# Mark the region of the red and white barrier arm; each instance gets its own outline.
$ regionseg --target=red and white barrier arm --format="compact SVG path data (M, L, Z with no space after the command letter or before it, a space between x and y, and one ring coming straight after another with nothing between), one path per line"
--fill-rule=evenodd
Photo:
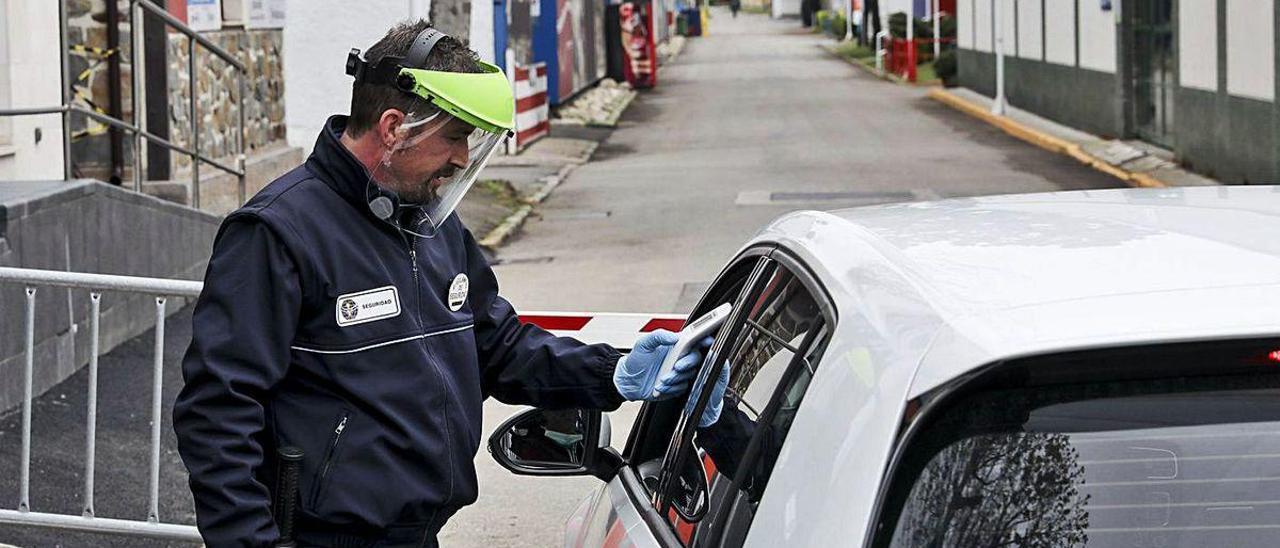
M686 320L686 315L672 314L602 313L578 312L527 312L519 315L522 322L536 325L558 336L569 336L586 343L605 343L621 350L629 350L631 346L641 335L660 329L677 332L682 329Z

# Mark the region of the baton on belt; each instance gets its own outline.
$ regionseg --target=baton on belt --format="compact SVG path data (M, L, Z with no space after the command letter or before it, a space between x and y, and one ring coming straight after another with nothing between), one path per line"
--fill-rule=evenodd
M292 548L296 546L293 538L296 513L299 500L299 477L304 453L300 448L293 446L283 446L277 450L279 460L276 495L273 512L280 536L277 548Z

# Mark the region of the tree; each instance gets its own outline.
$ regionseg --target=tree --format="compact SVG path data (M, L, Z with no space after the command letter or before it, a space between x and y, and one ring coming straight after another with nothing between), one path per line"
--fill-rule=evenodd
M1078 486L1084 484L1084 468L1078 462L1078 454L1065 434L1013 433L966 438L949 446L936 455L924 469L913 487L899 520L893 539L893 546L952 547L992 547L1065 548L1087 544L1088 512L1084 509L1089 497L1081 494Z

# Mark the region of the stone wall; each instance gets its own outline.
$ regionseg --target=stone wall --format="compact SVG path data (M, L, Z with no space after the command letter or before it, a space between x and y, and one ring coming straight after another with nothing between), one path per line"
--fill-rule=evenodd
M283 67L283 30L251 30L231 26L221 31L205 32L203 36L237 57L248 68L245 80L245 129L248 155L263 154L285 144ZM132 98L131 33L129 0L117 0L120 12L119 52L107 52L107 0L64 0L67 6L69 43L72 47L69 67L77 103L107 111L109 88L107 56L118 55L121 62L122 119L132 120ZM196 63L198 114L200 118L200 151L234 167L239 123L237 71L198 44ZM169 137L176 144L189 148L191 141L187 37L179 32L168 31L166 52ZM78 176L110 180L110 138L104 126L79 115L72 115L74 165ZM170 152L171 179L183 180L190 169L190 157ZM132 138L123 138L126 182L132 177ZM205 164L201 174L215 175L216 169Z
M230 29L201 34L223 49L239 56L239 60L246 65L245 86L245 126L248 154L252 156L270 147L282 145L285 138L284 107L284 84L282 68L283 34L282 30L255 30ZM225 160L234 166L239 118L238 102L240 92L235 68L197 43L196 49L197 97L200 133L200 150L207 155ZM172 141L185 147L190 147L191 128L188 64L188 39L182 34L170 34L168 46L169 118ZM174 153L173 159L175 170L189 170L190 157Z
M129 120L132 116L132 68L130 64L131 46L128 0L118 0L120 17L119 34L119 52L107 53L106 0L65 0L68 17L68 41L71 48L69 63L72 90L79 104L107 112L109 103L108 59L111 54L119 56L121 64L122 119ZM110 178L110 138L105 126L82 115L71 115L72 157L78 175L106 180ZM132 146L131 139L125 138L123 142L126 168L131 164ZM57 42L52 40L51 45L56 48Z

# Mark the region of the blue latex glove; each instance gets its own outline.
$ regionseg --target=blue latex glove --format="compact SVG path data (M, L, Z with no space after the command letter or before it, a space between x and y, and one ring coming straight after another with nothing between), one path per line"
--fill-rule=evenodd
M723 400L730 376L730 369L729 364L725 363L720 372L718 377L713 386L708 402L699 419L699 427L703 428L713 425L719 419L723 406ZM699 383L694 389L685 406L685 413L691 413L703 386Z
M694 350L680 358L677 362L671 374L662 379L657 379L661 364L678 339L678 335L669 331L660 329L640 337L634 345L631 353L624 356L618 363L613 376L614 383L619 393L628 400L634 401L643 400L648 401L669 399L686 391L690 380L702 358L700 351ZM659 395L654 396L655 388Z

